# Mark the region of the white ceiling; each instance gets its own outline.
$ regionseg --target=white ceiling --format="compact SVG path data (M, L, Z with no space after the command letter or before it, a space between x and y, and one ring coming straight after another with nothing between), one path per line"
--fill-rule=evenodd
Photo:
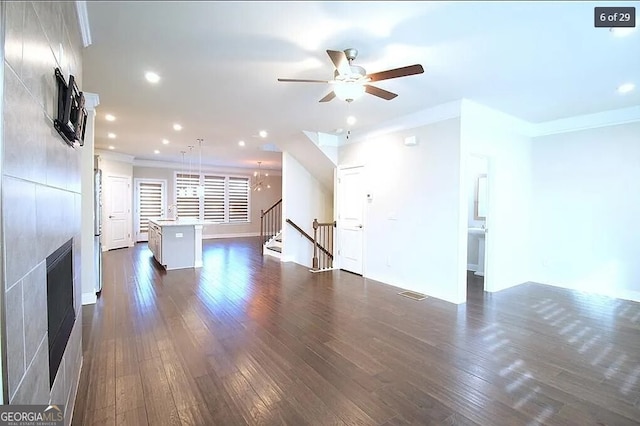
M260 149L266 143L305 141L302 130L328 132L350 127L344 122L348 113L358 117L354 130L465 97L531 122L535 122L640 105L640 88L624 96L615 92L617 86L628 81L640 86L640 30L627 37L615 37L605 28L594 28L594 8L603 2L261 2L191 2L87 1L92 43L84 52L82 90L100 95L96 126L96 148L104 149L113 144L116 151L147 160L182 161L180 152L203 137L203 164L252 167L259 161L271 169L281 167L280 153ZM334 70L325 50L342 50L353 46L360 51L354 64L365 67L368 73L419 63L425 67L424 74L380 82L375 85L400 95L389 102L367 94L350 105L343 101L317 102L331 90L327 84L277 82L278 77L292 78L331 79ZM148 69L160 74L161 82L152 86L143 76ZM270 132L266 140L256 136L261 128ZM118 117L114 123L103 119L108 112ZM171 128L176 121L185 127L178 133ZM109 131L118 134L115 140L106 138ZM238 148L238 140L246 140L246 148ZM161 145L164 138L171 140L170 145Z

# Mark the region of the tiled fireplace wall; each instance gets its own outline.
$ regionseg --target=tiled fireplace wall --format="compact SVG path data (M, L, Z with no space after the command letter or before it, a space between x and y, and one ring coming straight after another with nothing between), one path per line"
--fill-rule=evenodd
M77 77L82 90L81 40L74 2L28 2L6 1L3 6L5 10L5 36L2 150L2 249L5 323L7 368L9 403L14 404L66 404L66 418L69 422L81 364L82 349L81 336L80 231L81 216L81 148L75 149L65 144L53 127L57 89L53 69L59 66L67 80L70 73ZM49 387L46 285L46 257L72 237L74 241L74 290L76 321L53 387Z

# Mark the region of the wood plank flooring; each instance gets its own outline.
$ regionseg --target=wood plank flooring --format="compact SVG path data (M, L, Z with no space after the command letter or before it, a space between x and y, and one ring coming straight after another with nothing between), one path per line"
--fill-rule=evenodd
M73 425L430 425L640 425L640 304L530 283L494 294L483 293L479 281L470 279L468 303L458 306L432 298L416 301L397 295L400 289L340 271L312 274L305 268L261 256L258 238L204 241L204 267L166 272L154 263L146 244L104 253L104 288L97 305L83 307L84 364L73 420Z

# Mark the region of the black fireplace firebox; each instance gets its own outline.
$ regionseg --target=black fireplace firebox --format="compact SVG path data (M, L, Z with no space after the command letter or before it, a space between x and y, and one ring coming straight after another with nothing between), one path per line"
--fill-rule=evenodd
M50 381L50 386L52 386L60 364L75 321L73 277L73 240L71 239L47 257L46 263L47 269L47 291L48 325L49 365Z

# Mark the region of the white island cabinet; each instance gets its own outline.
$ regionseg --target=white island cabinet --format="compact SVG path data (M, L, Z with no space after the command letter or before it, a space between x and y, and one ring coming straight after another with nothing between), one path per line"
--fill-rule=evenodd
M204 222L195 220L185 219L149 219L148 246L158 263L168 270L186 268L202 267L202 230Z

